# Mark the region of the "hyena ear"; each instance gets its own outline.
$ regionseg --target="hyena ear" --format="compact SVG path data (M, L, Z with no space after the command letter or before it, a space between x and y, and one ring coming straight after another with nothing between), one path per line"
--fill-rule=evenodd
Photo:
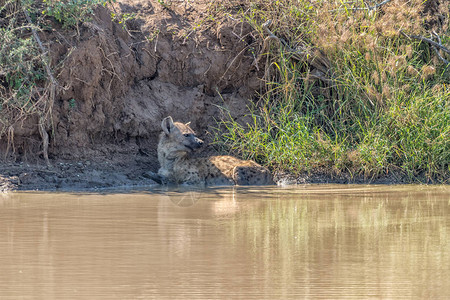
M162 121L161 125L164 132L169 135L172 131L174 126L173 120L171 116L165 117Z

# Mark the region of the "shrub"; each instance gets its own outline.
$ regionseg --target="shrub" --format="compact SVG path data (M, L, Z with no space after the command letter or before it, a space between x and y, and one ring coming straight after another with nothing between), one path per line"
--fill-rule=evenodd
M46 0L42 0L45 5L45 9L41 12L47 16L53 17L64 26L62 28L75 27L81 22L89 21L93 13L93 9L98 5L105 5L114 0Z

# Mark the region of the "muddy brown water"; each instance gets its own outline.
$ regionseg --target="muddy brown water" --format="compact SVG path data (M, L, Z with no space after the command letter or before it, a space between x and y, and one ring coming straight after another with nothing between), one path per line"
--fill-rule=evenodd
M224 188L200 190L168 189L128 193L9 193L0 195L0 299L302 299L306 298L347 299L379 298L384 299L444 299L450 295L450 186L382 186L310 185L285 188Z

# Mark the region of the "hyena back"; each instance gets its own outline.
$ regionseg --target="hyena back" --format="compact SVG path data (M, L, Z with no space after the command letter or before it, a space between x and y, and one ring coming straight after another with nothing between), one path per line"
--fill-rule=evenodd
M160 136L160 140L158 146L158 159L160 163L160 167L158 174L162 182L195 184L218 185L267 185L274 184L269 170L253 161L247 160L243 160L230 156L215 156L196 158L191 156L192 152L203 145L203 141L199 139L189 125L173 121L171 117L166 117L161 123L163 131Z

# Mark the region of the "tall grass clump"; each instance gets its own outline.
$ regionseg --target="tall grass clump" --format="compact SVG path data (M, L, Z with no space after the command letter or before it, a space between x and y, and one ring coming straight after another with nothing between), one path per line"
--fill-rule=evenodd
M270 31L284 43L274 43L261 55L266 59L265 74L266 90L260 95L258 103L250 109L252 122L244 125L225 118L222 123L228 130L216 141L239 155L257 160L273 169L294 173L318 171L334 174L346 173L355 176L364 176L369 179L394 173L413 181L448 181L450 172L450 112L449 73L444 62L429 45L409 36L429 36L431 30L440 36L443 44L449 45L448 4L439 6L443 16L437 24L426 12L426 2L413 0L396 0L384 2L382 6L376 6L374 1L291 1L287 0L275 1L254 0L242 14L243 19L252 24L263 40L268 35L262 25L268 20L272 20ZM302 61L298 57L298 52L327 57L330 63L328 72L319 73L311 59Z

